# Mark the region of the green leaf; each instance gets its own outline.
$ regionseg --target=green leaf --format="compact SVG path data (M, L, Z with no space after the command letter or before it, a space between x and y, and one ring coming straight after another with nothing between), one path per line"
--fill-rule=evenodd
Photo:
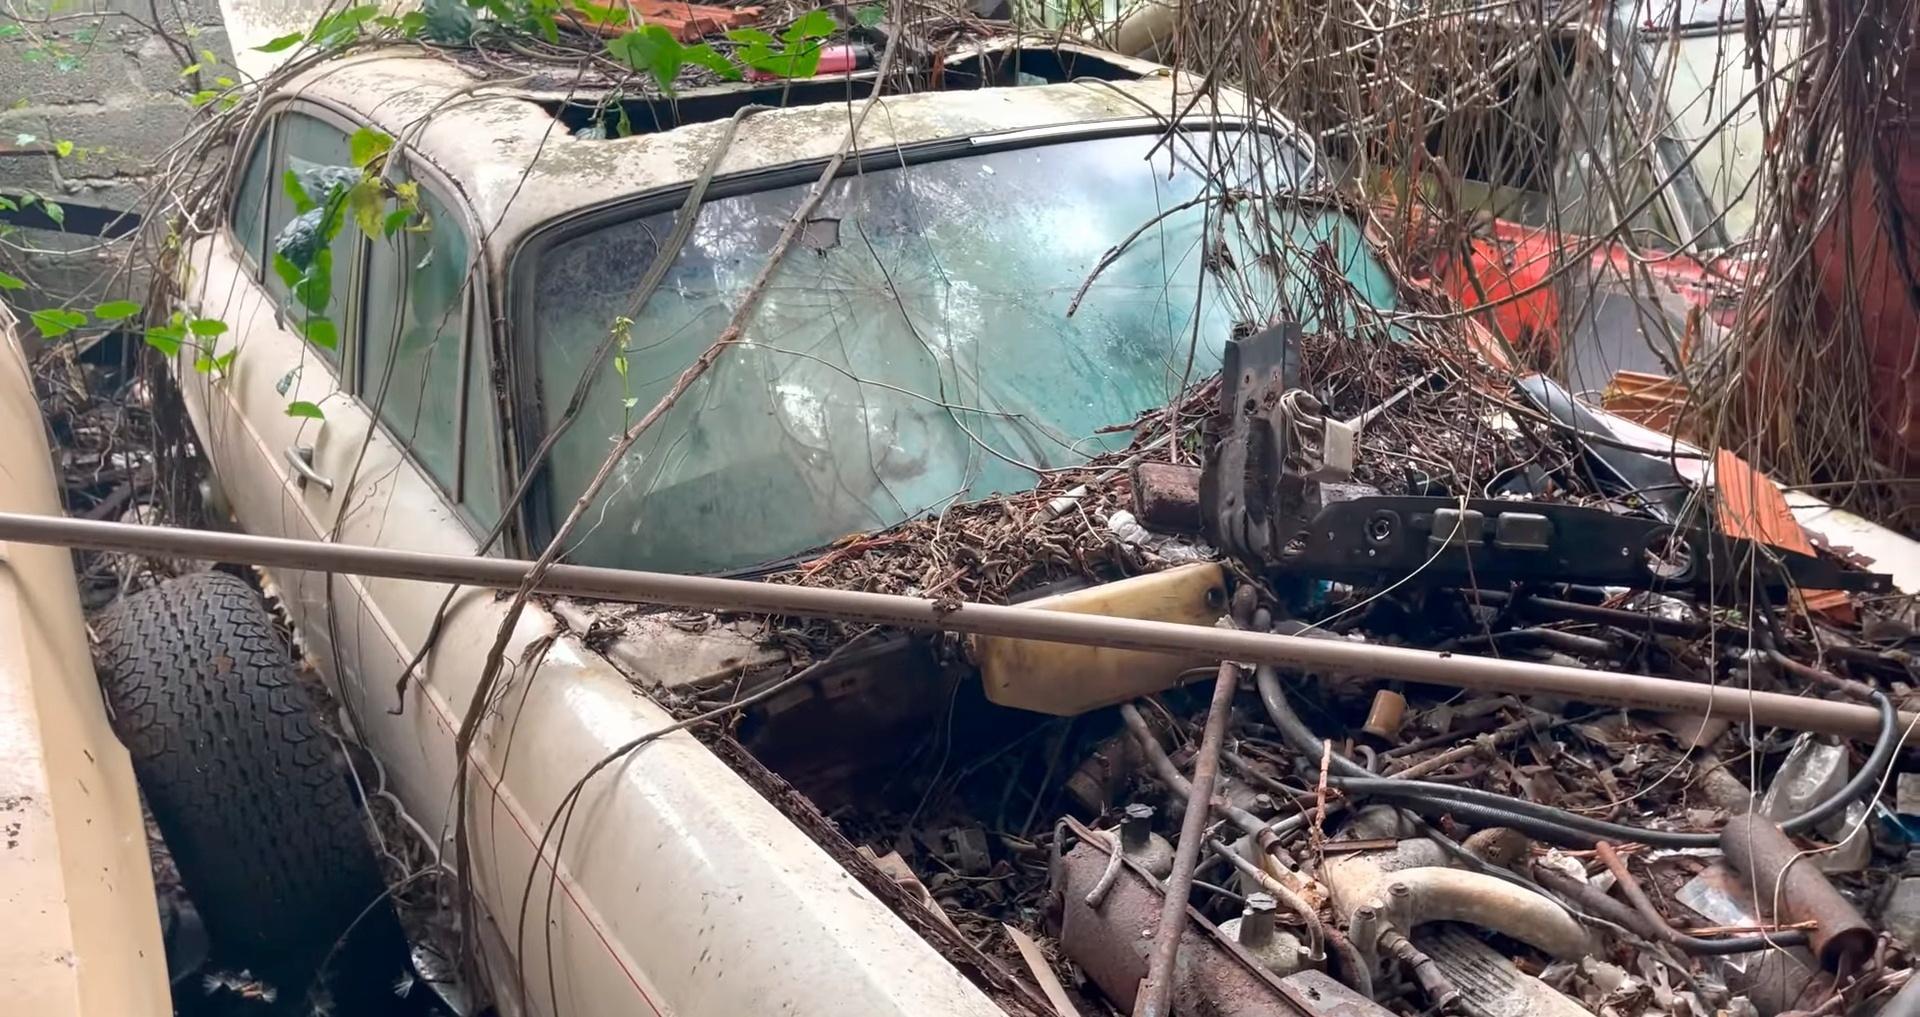
M325 349L337 349L339 337L337 327L331 319L324 317L316 317L297 325L296 329L307 341Z
M44 213L58 226L64 227L65 211L63 206L53 201L42 198L41 203Z
M594 3L589 0L576 0L572 7L587 24L596 26L623 27L631 22L631 10L624 6L617 7Z
M819 63L821 50L819 46L809 45L801 52L786 52L774 53L752 47L743 51L743 58L749 66L764 73L783 78L804 78L813 75Z
M188 77L198 73L202 70L202 64L196 62L183 67L180 73L180 77Z
M685 48L667 29L659 25L646 25L637 30L626 33L608 42L607 49L615 57L637 70L650 74L663 91L670 92L684 60Z
M196 108L205 106L219 97L219 91L212 89L204 89L192 94L189 98L190 104Z
M380 11L377 4L363 4L345 9L318 21L306 38L321 48L329 48L346 43L359 33L362 24L378 15Z
M43 337L50 339L66 334L85 325L88 319L84 313L62 308L52 308L32 311L29 318Z
M210 372L214 365L214 359L208 354L203 352L197 355L193 365L196 372L204 374Z
M315 254L314 261L292 286L292 296L307 310L317 313L324 313L330 300L331 292L332 261L330 248L322 248Z
M716 51L705 42L684 48L682 55L685 63L703 67L714 72L724 80L735 81L740 80L743 75L741 69L724 55ZM623 119L626 113L623 105L620 109ZM631 134L630 125L625 134Z
M302 270L297 266L284 254L276 252L273 259L273 267L276 274L283 284L290 289L299 283L303 274Z
M205 64L218 64L219 60L218 55L209 49L200 49L199 54L201 62Z
M283 191L293 203L296 214L306 213L317 206L313 199L309 196L294 170L289 169L284 172L282 181Z
M385 198L378 180L374 178L366 178L354 186L348 193L347 202L350 213L361 230L369 236L377 235L381 232Z
M409 12L401 17L398 22L397 29L405 38L417 38L429 23L428 15L422 11L416 10Z
M725 33L727 39L734 42L749 45L757 44L762 46L771 47L775 40L771 35L762 30L751 27L734 29Z
M212 358L212 369L224 374L228 372L237 354L237 348Z
M856 23L865 28L873 28L877 26L885 19L887 11L884 5L878 4L873 4L858 8L855 12Z
M792 23L781 35L790 49L805 41L824 38L833 34L838 27L832 16L825 9L814 9Z
M405 226L410 213L405 209L399 209L386 214L381 224L380 231L380 236L390 238Z
M18 290L26 288L26 283L22 280L16 277L0 271L0 290Z
M70 140L55 140L55 150L57 157L64 158L71 156L75 149L74 143Z
M350 159L355 167L364 168L375 159L383 155L390 150L394 142L392 137L384 133L368 127L361 127L352 134L349 141Z
M153 326L145 331L144 338L146 343L168 357L177 355L183 343L184 337L183 330L177 325Z
M302 32L295 32L276 37L265 44L254 48L257 52L270 53L276 53L286 50L299 43L306 35Z
M287 416L296 418L317 419L324 419L324 413L315 403L308 401L293 401L288 404L285 411Z
M219 336L228 332L229 326L224 321L217 319L196 318L189 323L188 328L193 335L204 338L210 338Z
M106 302L96 305L93 311L94 317L103 321L116 321L132 317L140 313L141 305L132 301L119 300Z
M425 40L450 45L465 45L470 42L476 27L476 18L470 9L459 0L425 0L419 12L424 22L417 34ZM495 12L503 21L510 20ZM473 7L484 7L484 1Z

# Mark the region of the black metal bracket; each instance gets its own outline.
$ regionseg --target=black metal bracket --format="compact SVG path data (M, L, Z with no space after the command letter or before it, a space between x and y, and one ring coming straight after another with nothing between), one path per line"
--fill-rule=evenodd
M1697 528L1687 528L1583 506L1507 500L1385 496L1373 495L1329 504L1304 526L1295 542L1264 562L1270 567L1320 578L1368 584L1393 582L1415 574L1424 585L1502 585L1514 582L1552 582L1737 594L1756 587L1776 596L1794 587L1878 593L1892 591L1891 576L1844 569L1826 560Z
M1206 461L1198 488L1205 533L1224 551L1250 561L1268 561L1283 548L1305 514L1298 505L1285 504L1301 483L1286 470L1288 435L1278 410L1282 396L1297 384L1296 348L1301 333L1297 323L1283 322L1258 333L1228 341L1224 348L1219 412L1208 424Z

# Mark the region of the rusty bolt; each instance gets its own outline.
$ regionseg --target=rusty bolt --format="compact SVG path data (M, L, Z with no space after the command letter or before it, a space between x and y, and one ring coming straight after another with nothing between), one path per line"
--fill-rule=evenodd
M1255 891L1247 896L1238 937L1240 944L1256 949L1268 943L1273 938L1277 901L1272 895Z
M1145 847L1151 834L1151 822L1155 814L1153 806L1142 803L1136 803L1125 806L1120 827L1120 839L1124 849L1130 852L1136 852Z
M1411 892L1410 886L1403 882L1393 882L1388 887L1388 893L1393 897L1399 899L1403 899L1409 896Z

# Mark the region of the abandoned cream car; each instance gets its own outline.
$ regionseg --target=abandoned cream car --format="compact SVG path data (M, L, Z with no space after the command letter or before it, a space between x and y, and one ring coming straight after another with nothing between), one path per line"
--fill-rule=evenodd
M715 338L802 199L842 144L871 76L688 90L675 103L487 83L445 59L377 52L321 62L267 97L236 160L228 221L194 248L184 295L188 312L228 323L225 370L194 371L191 348L174 365L187 407L232 516L249 533L468 555L536 556L620 435ZM971 497L1034 487L1034 471L1125 445L1124 425L1218 369L1221 346L1246 311L1199 284L1205 191L1234 166L1284 229L1339 249L1353 290L1383 307L1394 299L1386 276L1338 210L1290 197L1318 178L1313 156L1285 129L1211 99L1196 112L1170 71L1088 50L1001 48L947 61L934 87L879 99L837 179L781 264L744 336L632 450L570 541L567 561L669 572L757 576L853 533L875 531ZM661 704L682 691L788 666L761 624L541 600L523 616L508 648L510 667L472 751L466 819L488 986L502 1012L899 1015L1027 1013L1037 1000L958 934L874 890L702 741L684 731L659 740L585 783L563 841L548 826L575 783L618 747L675 719ZM447 586L284 571L267 577L316 667L335 684L344 714L414 818L454 853L456 738L508 605L493 590L459 589L435 632ZM286 180L310 181L352 164L353 136L366 127L394 138L386 175L417 185L424 226L381 239L347 227L331 240L332 286L321 298L338 342L307 342L276 259L301 209ZM893 765L890 738L820 704L751 718L775 736L762 761L808 791L777 756L819 775ZM946 685L913 703L873 705L928 725L950 705ZM1105 252L1150 222L1152 244L1114 262L1079 292ZM636 297L660 250L679 250L650 299ZM689 233L675 237L676 217L694 187L706 188Z

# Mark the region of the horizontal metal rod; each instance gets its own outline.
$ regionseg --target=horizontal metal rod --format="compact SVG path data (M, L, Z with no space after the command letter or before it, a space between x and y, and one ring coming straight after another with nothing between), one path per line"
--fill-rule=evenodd
M725 611L786 615L1158 652L1407 680L1481 691L1561 697L1596 704L1717 716L1771 726L1872 739L1878 728L1878 712L1865 705L1613 672L1355 642L895 595L561 564L550 569L537 589L547 593L612 601ZM530 562L24 514L0 513L0 540L155 556L503 589L518 588L532 566Z

